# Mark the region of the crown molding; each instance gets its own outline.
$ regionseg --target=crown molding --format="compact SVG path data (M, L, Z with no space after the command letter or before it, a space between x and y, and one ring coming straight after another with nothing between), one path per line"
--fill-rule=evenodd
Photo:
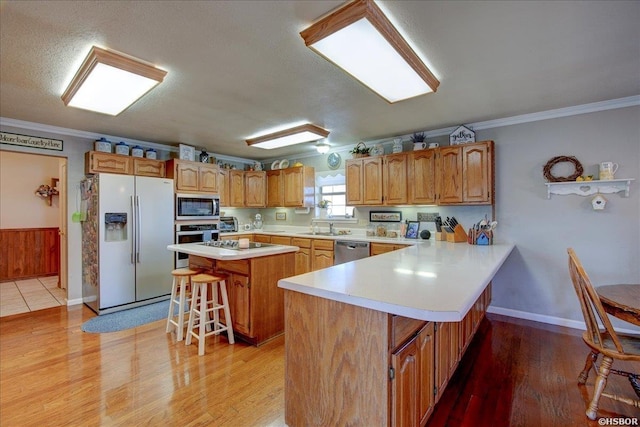
M0 126L14 127L32 131L45 132L64 136L68 136L86 139L93 141L103 137L113 141L122 141L131 145L139 145L146 148L151 148L171 152L179 153L179 147L176 147L168 145L111 135L60 127L44 124L8 118L0 117ZM222 160L240 163L253 164L255 160L225 155L214 153L210 153L218 160Z

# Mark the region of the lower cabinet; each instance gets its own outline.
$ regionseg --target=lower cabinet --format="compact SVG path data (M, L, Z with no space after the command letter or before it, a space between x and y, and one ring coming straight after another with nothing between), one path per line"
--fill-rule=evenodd
M311 252L311 239L301 238L291 238L291 245L299 247L299 251L295 255L295 275L303 274L312 271Z
M376 243L374 242L370 244L370 256L373 256L405 248L410 245L397 244L381 243Z
M391 381L391 425L401 427L423 425L433 410L435 400L433 391L434 383L434 322L428 322L421 330L402 346L391 354L391 363L393 374Z
M312 271L313 271L333 266L334 262L334 241L332 240L316 239L318 240L313 240L312 245L311 257L312 259Z
M250 336L251 334L251 319L250 315L251 299L249 276L233 273L228 275L227 285L227 289L231 315L234 332Z

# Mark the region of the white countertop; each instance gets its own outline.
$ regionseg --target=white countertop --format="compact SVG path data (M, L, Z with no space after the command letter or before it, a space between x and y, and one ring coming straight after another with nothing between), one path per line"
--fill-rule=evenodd
M416 239L393 238L370 236L365 235L364 230L350 234L337 234L333 235L321 234L311 234L306 227L286 227L289 229L283 230L255 230L232 232L224 232L219 235L221 240L228 239L236 239L240 236L260 234L260 235L281 236L301 238L334 240L349 241L362 241L393 244L415 245L424 242L428 242L428 240Z
M278 286L285 289L385 312L427 321L461 321L514 248L514 244L502 243L486 246L479 246L460 243L427 240L413 246L376 256L362 259L309 273L279 280ZM400 239L394 239L398 244Z
M298 251L300 249L296 246L278 245L271 245L259 248L249 249L229 249L217 247L207 246L197 243L189 243L185 244L174 244L166 246L168 250L199 256L206 258L220 260L238 260L261 257Z

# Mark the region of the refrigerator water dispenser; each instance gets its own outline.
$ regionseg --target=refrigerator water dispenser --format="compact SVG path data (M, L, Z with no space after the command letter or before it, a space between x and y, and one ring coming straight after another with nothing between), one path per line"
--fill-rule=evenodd
M127 239L127 213L105 213L105 219L104 223L105 231L105 242L126 241Z

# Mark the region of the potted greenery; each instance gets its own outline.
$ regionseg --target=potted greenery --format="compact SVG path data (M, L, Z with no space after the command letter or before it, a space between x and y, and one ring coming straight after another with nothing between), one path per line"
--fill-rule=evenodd
M423 132L415 132L410 138L414 145L414 150L418 150L426 148L427 145L425 141L425 133Z
M325 200L320 200L317 206L320 210L319 215L320 218L327 218L329 214L330 213L328 213L331 202L330 200L323 199Z
M353 159L354 158L366 157L370 155L370 152L371 148L366 147L366 146L364 142L359 142L351 151Z

